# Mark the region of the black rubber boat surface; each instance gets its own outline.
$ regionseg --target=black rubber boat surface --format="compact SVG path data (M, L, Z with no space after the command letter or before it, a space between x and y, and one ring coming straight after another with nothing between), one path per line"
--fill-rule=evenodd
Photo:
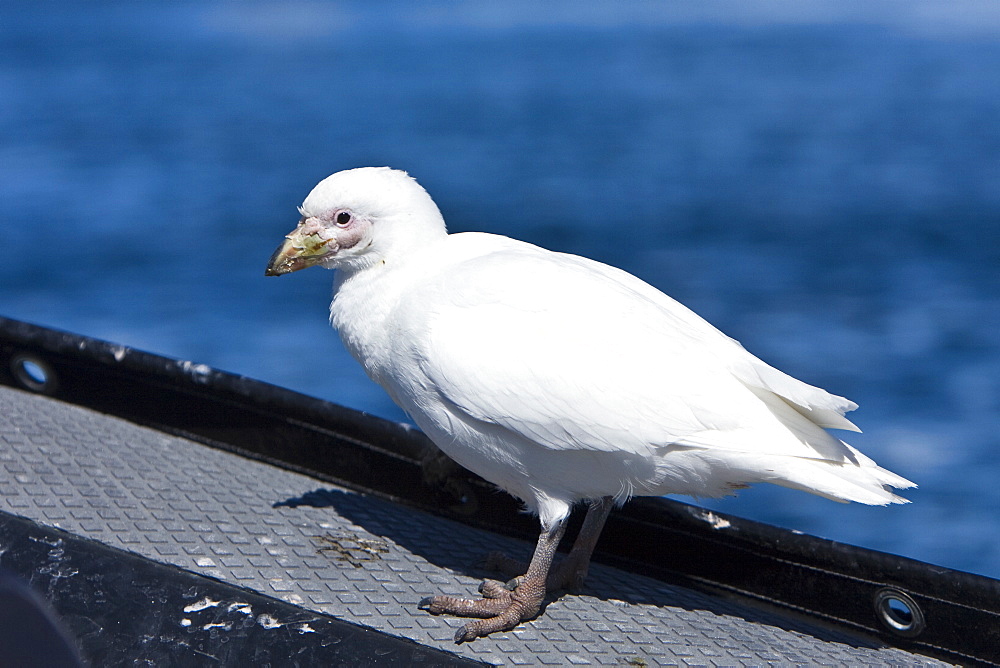
M470 596L482 577L496 577L480 561L493 548L524 558L530 554L537 527L508 496L442 458L419 431L247 378L0 317L0 667L36 651L51 665L471 665L939 665L939 660L967 665L1000 664L1000 581L790 532L664 499L635 499L609 519L584 590L551 596L541 617L514 630L455 647L450 640L458 619L431 616L415 607L422 597L439 592Z

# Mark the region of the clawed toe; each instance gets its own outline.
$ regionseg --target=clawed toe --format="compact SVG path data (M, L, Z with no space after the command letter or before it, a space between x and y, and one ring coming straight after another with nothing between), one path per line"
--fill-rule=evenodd
M508 631L516 627L519 623L532 619L537 615L541 605L541 600L520 599L508 592L506 604L503 608L498 610L495 615L467 623L457 630L454 639L457 644L502 631Z
M428 596L420 600L418 604L418 609L426 610L432 612L432 614L437 614L433 609L436 596Z
M483 599L467 599L442 595L427 597L419 602L418 607L435 615L442 614L448 614L460 616L486 618L495 616L509 607L513 595L504 588L502 584L496 582L495 587L488 587Z
M501 598L509 598L516 585L512 587L511 583L504 583L494 580L484 580L479 586L478 591L486 598L492 599Z
M512 591L503 583L493 580L485 580L478 586L483 598L474 600L448 596L432 596L424 598L419 602L418 607L433 614L450 614L460 616L481 618L461 626L455 634L455 643L461 643L499 631L511 630L519 623L533 618L538 614L544 595L544 588L539 586L533 581L526 586L520 586Z

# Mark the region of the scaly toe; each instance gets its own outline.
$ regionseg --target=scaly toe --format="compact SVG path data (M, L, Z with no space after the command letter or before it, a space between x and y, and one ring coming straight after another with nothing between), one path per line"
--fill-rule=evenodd
M492 599L504 598L509 599L513 588L505 584L495 580L484 580L479 586L478 590L485 598Z
M506 596L501 595L497 598L486 597L481 599L467 599L441 595L423 598L418 604L418 608L425 610L435 615L448 614L467 617L492 618L502 613L512 605L512 595L508 592ZM502 593L502 585L499 585Z
M446 611L444 605L438 600L445 598L440 596L427 596L418 602L418 608L424 610L428 611L435 615Z
M496 632L511 630L523 621L532 619L539 613L545 594L545 577L525 575L518 579L519 585L512 592L504 584L494 580L484 580L479 587L483 599L467 599L442 595L423 598L417 606L434 614L446 613L460 616L480 618L460 627L454 637L457 644Z
M455 644L461 644L465 642L473 640L479 636L473 627L473 623L469 623L460 627L456 632L454 636L454 640Z
M507 607L501 610L494 616L469 622L458 629L454 637L454 641L458 644L498 632L511 630L524 621L530 620L536 616L540 608L541 601L533 597L529 600L513 599Z

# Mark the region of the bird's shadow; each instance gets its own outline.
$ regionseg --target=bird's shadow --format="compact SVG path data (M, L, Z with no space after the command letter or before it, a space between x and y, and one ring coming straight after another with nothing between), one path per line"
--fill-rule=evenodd
M531 543L468 526L418 510L406 508L380 498L332 489L321 488L272 504L276 508L330 508L344 519L372 534L383 538L436 566L471 578L507 580L511 575L498 572L487 567L487 554L497 550L527 563L535 546ZM559 591L549 593L546 605L564 596L576 594L593 597L606 601L706 612L740 618L750 623L767 625L811 636L819 640L840 643L859 648L886 648L886 644L871 638L736 598L711 594L692 588L680 578L671 583L600 564L598 556L582 589L571 592ZM468 596L474 598L478 596L471 587Z

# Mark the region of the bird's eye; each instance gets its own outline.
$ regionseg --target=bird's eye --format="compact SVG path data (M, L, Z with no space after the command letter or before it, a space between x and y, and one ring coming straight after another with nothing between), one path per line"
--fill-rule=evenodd
M346 226L351 221L352 217L350 213L346 211L342 211L337 214L336 219L336 224L340 226Z

